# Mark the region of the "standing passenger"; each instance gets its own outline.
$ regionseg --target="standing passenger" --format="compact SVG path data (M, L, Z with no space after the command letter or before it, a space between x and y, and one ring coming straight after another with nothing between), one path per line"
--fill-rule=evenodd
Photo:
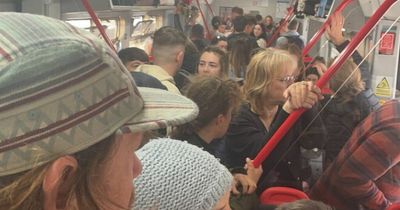
M214 37L219 36L225 36L226 23L223 20L220 16L215 16L213 17L211 22L214 30Z
M134 152L141 144L143 131L187 122L196 116L197 108L189 99L163 91L147 88L137 88L131 77L115 53L101 40L86 32L61 21L42 16L16 13L0 13L0 52L0 153L0 209L15 210L91 209L104 210L130 209L134 198L133 179L140 174L141 164Z
M198 67L198 74L204 76L213 76L218 77L222 79L224 79L228 77L228 58L225 52L216 47L207 47L203 52L200 58L200 61Z
M381 108L376 111L371 113L363 122L356 127L350 138L337 157L314 186L311 192L311 199L320 200L340 210L375 209L386 209L392 204L400 202L400 135L400 103L397 99L385 103Z
M196 24L192 27L190 37L191 41L195 44L197 48L200 52L204 50L204 48L208 46L208 41L204 38L205 36L204 27L200 24Z
M217 36L212 39L210 44L217 47L226 53L228 52L228 45L227 38L223 36Z
M176 86L173 76L175 76L178 70L181 68L184 56L185 50L186 39L185 35L181 32L171 27L166 26L159 29L154 33L154 37L152 49L152 55L154 59L154 65L147 65L147 64L139 66L136 70L150 75L160 80L163 85L171 92L180 94L179 90Z
M266 48L266 40L267 36L266 32L265 25L261 23L259 23L255 25L253 30L252 35L253 36L256 38L258 46L261 48Z
M294 74L297 67L297 62L285 51L279 50L265 49L254 55L248 67L246 79L243 89L247 102L246 104L242 105L237 115L232 121L226 135L226 148L227 160L229 167L239 167L245 165L245 157L254 158L277 128L278 128L286 117L294 110L301 107L311 108L320 97L319 90L311 83L304 82L294 83L295 78ZM304 136L300 143L296 141L307 124L310 113L306 112L303 116L300 122L295 125L278 145L268 158L264 161L263 166L264 173L258 184L257 192L260 193L268 187L275 186L288 186L300 189L302 188L302 181L305 177L301 174L300 151L300 144L306 148L312 148L317 147L309 136L309 142L303 140L308 140ZM319 138L321 145L323 139ZM291 148L287 154L288 148Z

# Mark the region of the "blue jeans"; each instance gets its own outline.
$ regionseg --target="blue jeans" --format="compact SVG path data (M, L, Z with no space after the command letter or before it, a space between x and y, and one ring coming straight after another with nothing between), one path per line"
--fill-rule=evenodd
M322 17L324 17L325 13L325 9L327 2L327 0L320 0L320 2L318 10L317 16Z

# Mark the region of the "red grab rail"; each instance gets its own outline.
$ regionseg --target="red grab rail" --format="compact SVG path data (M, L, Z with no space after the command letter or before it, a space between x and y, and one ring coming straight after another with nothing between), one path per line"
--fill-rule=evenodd
M304 48L302 54L304 58L309 52L312 48L318 41L324 33L331 21L331 15L330 15L323 25L318 31L318 32L314 34L314 35L306 45ZM343 0L337 8L335 9L334 14L337 13L341 12L353 1L351 0Z
M206 20L203 12L201 8L201 6L199 2L199 0L196 0L196 2L200 12L204 25L205 28L207 32L207 39L210 39L211 38L211 34Z
M355 51L357 47L361 42L369 33L383 16L398 0L385 0L375 12L367 21L364 25L360 30L350 42L347 47L343 50L328 69L326 73L320 78L316 84L320 88L324 87L329 80L335 73L343 64L348 57ZM263 147L254 160L254 166L258 168L265 159L266 159L283 137L298 119L306 110L303 108L293 111L285 121L269 140L265 146Z
M279 36L280 34L280 32L284 26L285 25L291 20L294 14L295 9L294 8L295 3L296 5L297 0L293 2L293 6L292 4L288 9L288 12L284 20L275 31L271 38L268 40L267 47L270 47L275 41Z
M115 51L117 51L116 50L113 44L107 35L104 29L101 24L99 19L88 1L89 0L81 0L83 5L89 14L92 20L93 20L101 35L109 46L111 46L109 47Z

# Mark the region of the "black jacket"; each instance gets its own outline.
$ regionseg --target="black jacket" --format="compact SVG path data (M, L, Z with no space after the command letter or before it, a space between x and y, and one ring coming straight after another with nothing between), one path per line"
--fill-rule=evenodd
M300 145L308 149L317 147L320 148L324 145L324 138L323 133L317 133L317 135L311 131L303 132L304 128L311 120L314 115L313 111L308 110L292 128L262 164L264 172L259 181L257 191L259 194L268 187L275 186L286 186L301 189L301 181L305 179L302 172ZM280 107L273 121L269 130L267 130L257 114L251 111L249 105L247 103L241 107L237 116L232 121L225 137L226 151L226 160L229 168L244 167L246 157L254 159L263 146L267 143L267 141L280 126L289 115ZM297 141L299 136L303 136Z

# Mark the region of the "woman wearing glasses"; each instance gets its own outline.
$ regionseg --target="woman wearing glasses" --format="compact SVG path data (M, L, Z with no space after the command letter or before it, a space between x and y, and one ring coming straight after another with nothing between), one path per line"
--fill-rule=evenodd
M243 89L247 103L241 106L238 114L232 121L225 138L226 142L226 154L229 167L242 167L245 163L245 157L254 158L267 141L292 111L298 108L312 108L315 103L322 98L319 89L310 82L304 82L294 83L296 76L297 63L288 52L282 50L270 49L266 49L261 51L254 55L248 66L245 83ZM314 145L313 141L307 142L302 140L316 140L316 136L312 136L307 132L307 138L301 138L302 142L296 141L298 136L302 136L303 125L308 125L309 110L302 118L289 132L270 155L262 165L264 172L258 184L258 193L271 186L290 186L298 189L302 189L302 181L305 177L302 173L300 150L300 144L306 148L323 147L319 145Z

